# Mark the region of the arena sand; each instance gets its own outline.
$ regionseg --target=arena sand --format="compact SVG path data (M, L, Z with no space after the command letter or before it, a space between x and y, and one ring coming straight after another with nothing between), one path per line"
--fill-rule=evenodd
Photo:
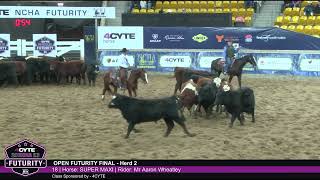
M102 77L98 78L97 87L79 86L75 84L59 86L53 85L35 85L16 88L0 88L0 140L1 148L16 142L22 138L26 138L41 144L47 149L47 159L54 159L202 159L320 159L319 147L320 141L319 135L320 119L320 79L312 78L257 75L243 75L243 86L248 86L254 88L256 99L256 123L251 123L250 115L246 115L246 121L244 126L240 126L237 120L232 128L228 127L229 119L222 114L212 116L209 120L202 118L195 119L185 112L187 119L187 126L190 132L198 134L194 137L187 137L183 132L180 126L176 125L171 134L168 138L163 137L166 127L163 121L145 123L136 126L140 133L132 133L129 139L123 139L128 125L118 110L110 110L106 105L112 97L106 96L106 101L101 101L100 96L102 89ZM138 97L147 98L157 98L167 96L173 93L175 81L171 75L149 75L150 84L139 83Z

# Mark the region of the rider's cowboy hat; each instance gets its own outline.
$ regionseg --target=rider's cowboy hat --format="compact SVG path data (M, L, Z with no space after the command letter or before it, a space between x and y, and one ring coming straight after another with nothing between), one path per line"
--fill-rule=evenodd
M124 53L129 51L125 48L124 48L119 52Z

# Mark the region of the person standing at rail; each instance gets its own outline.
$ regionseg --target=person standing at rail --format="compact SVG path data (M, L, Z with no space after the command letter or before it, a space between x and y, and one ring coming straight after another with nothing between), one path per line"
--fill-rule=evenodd
M235 60L235 56L237 52L238 54L239 48L234 48L232 39L226 39L227 43L227 44L224 48L223 55L224 61L225 59L224 68L223 67L224 71L225 72L223 72L225 76L227 74L228 70L231 66L232 65L234 60Z

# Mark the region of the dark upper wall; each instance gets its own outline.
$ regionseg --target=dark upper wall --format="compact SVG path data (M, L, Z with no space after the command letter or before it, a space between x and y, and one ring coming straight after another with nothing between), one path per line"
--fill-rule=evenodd
M203 27L228 27L232 26L232 17L230 13L207 14L141 14L123 13L122 16L122 25L125 26L164 26L171 27L180 26Z
M32 26L23 28L21 27L15 27L15 19L0 19L0 33L11 33L11 40L22 39L32 40L32 34L41 33L56 33L59 40L73 40L83 38L83 26L88 25L94 25L94 19L31 19L32 23ZM39 1L40 2L34 1L30 2L26 1L1 1L1 6L57 6L58 1L47 1L43 2ZM85 7L99 7L102 5L102 1L60 1L64 3L64 6Z

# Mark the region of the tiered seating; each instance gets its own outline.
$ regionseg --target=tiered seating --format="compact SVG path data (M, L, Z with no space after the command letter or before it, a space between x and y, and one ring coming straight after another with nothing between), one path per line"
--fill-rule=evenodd
M320 35L320 29L319 31L320 25L320 16L310 16L308 17L304 15L304 7L309 3L306 1L302 1L301 3L301 7L287 8L283 11L283 15L277 17L274 24L276 28L277 27L297 32L315 36L315 37L319 37ZM316 1L312 1L312 3L316 3Z
M232 20L234 24L236 17L240 16L244 16L245 22L247 26L251 26L254 13L254 9L252 8L244 8L244 0L241 1L162 1L156 1L156 4L154 10L138 9L132 9L132 13L159 13L160 9L162 9L166 13L222 13L232 13Z

